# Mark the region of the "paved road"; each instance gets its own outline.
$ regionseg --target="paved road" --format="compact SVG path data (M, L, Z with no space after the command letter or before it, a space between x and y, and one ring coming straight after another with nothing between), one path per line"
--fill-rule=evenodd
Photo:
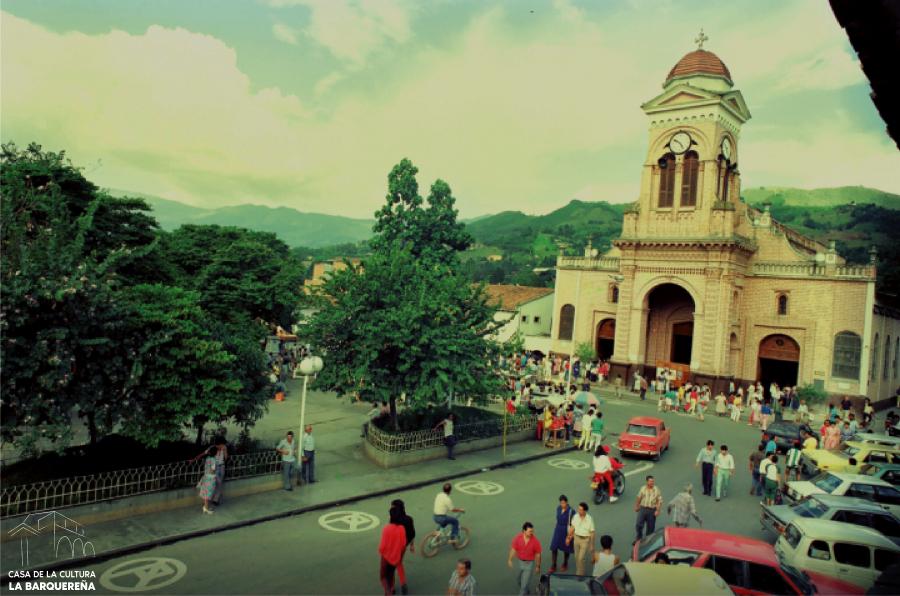
M132 587L142 578L159 588L145 592L164 594L289 594L363 594L379 592L377 546L391 497L384 497L324 511L189 540L90 567L99 576L116 566L111 576L114 585ZM628 482L625 497L616 503L591 508L600 534L608 533L615 539L614 551L627 560L634 533L633 499L647 472L655 475L667 501L686 481L694 482L698 508L706 527L765 539L758 524L759 500L748 495L749 483L745 460L759 433L746 425L709 417L705 423L680 415L667 415L673 434L672 448L659 463L635 459L626 460ZM504 490L497 495L470 496L454 488L454 503L468 510L462 523L472 529L472 543L460 554L447 549L431 560L417 554L407 559L411 593L442 593L457 557L461 554L472 559L480 593L510 593L515 582L505 563L510 539L526 520L533 521L542 544L548 545L558 495L565 492L573 502L589 500L588 471L553 468L547 459L473 476L466 480L501 485ZM694 459L707 438L730 444L739 466L730 497L718 503L700 494L699 471L693 468ZM411 515L416 519L419 536L432 529L431 508L437 485L402 494ZM331 532L320 524L321 516L360 522L363 517L347 518L337 511L353 511L377 517L380 525L354 532ZM652 411L651 404L612 403L605 407L608 429L622 430L628 417ZM160 585L175 577L173 564L135 561L136 559L174 559L184 564L184 574L173 583ZM588 454L570 452L559 457L589 463ZM659 526L669 520L663 512ZM111 591L98 583L99 591ZM550 559L545 555L545 571Z

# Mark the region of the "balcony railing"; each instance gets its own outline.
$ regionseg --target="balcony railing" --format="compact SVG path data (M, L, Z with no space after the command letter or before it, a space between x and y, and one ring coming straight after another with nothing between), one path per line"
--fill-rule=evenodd
M807 277L834 277L864 279L872 279L875 275L875 268L871 265L844 265L829 267L822 263L799 262L760 262L753 264L752 271L753 275L764 276Z
M557 257L557 268L563 268L608 271L619 271L620 263L619 258L611 257L601 257L597 258L562 256Z

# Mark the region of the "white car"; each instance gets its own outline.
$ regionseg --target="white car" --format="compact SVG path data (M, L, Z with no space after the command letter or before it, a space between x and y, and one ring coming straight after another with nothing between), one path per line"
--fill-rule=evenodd
M786 497L794 503L798 502L813 494L829 494L837 496L848 496L861 498L875 503L896 515L900 516L900 491L885 481L866 475L832 472L824 472L807 481L792 481L787 483Z

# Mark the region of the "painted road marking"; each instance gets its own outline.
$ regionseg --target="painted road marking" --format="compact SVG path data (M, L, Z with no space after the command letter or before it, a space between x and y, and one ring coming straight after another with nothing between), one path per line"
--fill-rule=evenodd
M100 584L111 591L128 593L155 590L172 584L180 580L186 573L187 567L182 561L170 558L149 557L129 560L118 564L104 572L99 579Z
M562 458L555 459L552 459L547 462L549 465L560 469L577 470L582 470L588 468L589 464L586 462L578 460Z
M320 526L330 531L346 533L361 532L372 529L380 525L380 520L375 516L364 512L352 511L335 511L323 515L318 518L318 522Z
M627 472L623 473L624 476L630 476L635 474L640 473L653 467L655 465L651 462L647 462L642 464L636 468Z
M497 483L487 481L469 480L458 482L455 486L457 490L470 495L479 496L493 496L504 492L504 487Z

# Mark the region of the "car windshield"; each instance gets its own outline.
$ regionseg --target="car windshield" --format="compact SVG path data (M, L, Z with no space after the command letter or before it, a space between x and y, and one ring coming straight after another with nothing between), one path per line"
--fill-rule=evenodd
M819 489L826 493L830 494L840 486L843 482L838 477L832 474L823 474L812 480L812 483Z
M627 430L626 428L626 433L635 435L653 437L657 436L657 430L655 426L644 425L638 424L629 424Z
M843 450L842 449L841 454L847 457L852 457L856 455L860 451L858 447L848 446Z
M638 549L638 561L644 561L651 555L665 546L665 541L664 530L659 530L645 537L640 543Z
M816 499L808 499L794 506L794 512L803 517L812 518L820 518L827 512L828 508Z
M781 564L781 568L784 573L788 575L801 591L805 595L810 595L814 593L815 589L813 585L809 580L808 575L804 572L786 564Z

